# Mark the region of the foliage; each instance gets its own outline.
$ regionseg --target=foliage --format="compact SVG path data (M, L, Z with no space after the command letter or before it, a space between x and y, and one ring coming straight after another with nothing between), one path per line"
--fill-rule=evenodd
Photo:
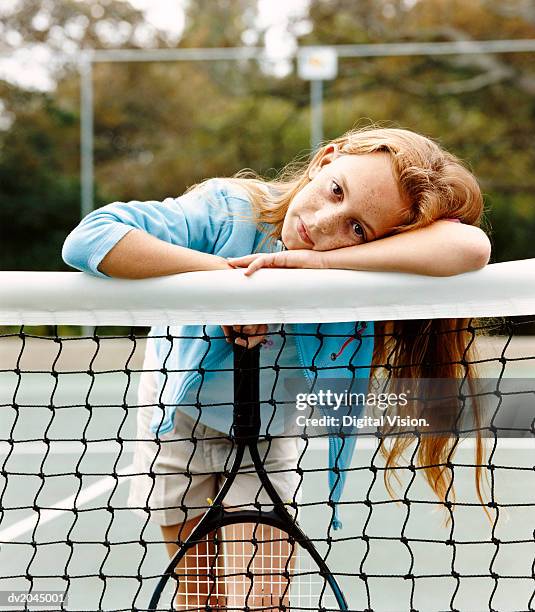
M76 116L58 107L49 95L16 92L17 106L17 118L10 130L2 134L1 144L0 175L1 223L4 233L2 241L5 249L2 255L2 267L6 269L51 270L57 269L59 262L58 254L66 234L76 222L79 216L77 204L80 190L76 164L65 164L64 160L77 155L77 136L78 122Z
M187 186L211 176L227 176L246 166L269 176L309 148L309 86L292 73L277 79L251 61L240 62L100 63L94 67L95 159L98 204L118 199L155 199L179 195ZM531 141L535 119L535 82L533 54L391 57L340 60L339 79L325 84L324 119L325 138L334 137L362 120L388 122L432 136L471 165L485 192L496 261L534 256L535 207L531 204L535 150ZM0 133L0 195L5 248L0 265L4 269L63 269L59 247L79 216L79 75L71 61L55 66L56 90L46 93L30 92L0 81L0 98L8 124ZM339 44L535 37L535 23L521 0L502 3L495 0L362 0L311 0L308 15L293 17L286 30L300 45ZM18 10L2 17L4 32L19 32L19 45L44 44L57 49L60 31L72 52L85 47L103 48L111 45L109 31L117 31L113 46L141 47L139 29L145 27L142 14L121 1L93 2L20 0ZM259 45L268 35L255 23L255 0L203 0L189 3L185 29L178 44L182 47L242 46L244 34L255 30ZM150 46L170 46L166 33L153 31ZM49 23L36 17L48 7Z

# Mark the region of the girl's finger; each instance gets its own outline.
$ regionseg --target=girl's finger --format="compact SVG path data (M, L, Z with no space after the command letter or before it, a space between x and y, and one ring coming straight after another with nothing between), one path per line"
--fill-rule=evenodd
M248 324L246 325L235 325L233 328L236 333L241 333L246 335L250 335L254 336L260 333L264 330L265 324Z
M267 324L255 324L251 325L237 325L233 326L233 330L237 333L245 334L248 338L236 338L235 343L248 348L252 348L264 341L268 328Z
M241 267L249 265L253 261L261 255L258 254L249 255L240 257L230 257L226 258L230 265Z
M266 325L264 324L250 324L248 325L221 325L223 332L227 342L232 342L232 338L239 334L250 336L255 336L262 332L258 331ZM266 328L267 331L267 325Z
M266 257L262 257L264 258L259 258L249 264L248 268L244 272L244 276L249 276L258 270L264 267L271 267L271 261Z
M263 340L263 337L259 336L249 336L246 338L236 338L235 343L236 344L238 344L247 348L253 348Z
M241 333L249 335L255 334L258 326L256 325L252 325L248 324L250 325L234 325L234 331L238 332L236 333Z
M252 348L263 342L263 341L265 337L260 335L258 336L250 336L244 339L245 338L240 338L236 340L236 343L246 347L247 348Z
M232 326L226 325L222 325L221 327L223 331L223 333L227 342L231 343L232 341L231 337L233 332L232 331Z

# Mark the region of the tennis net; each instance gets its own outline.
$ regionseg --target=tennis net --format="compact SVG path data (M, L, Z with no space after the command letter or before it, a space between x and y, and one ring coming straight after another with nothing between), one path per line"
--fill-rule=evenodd
M153 591L169 560L166 548L186 538L184 529L169 541L157 524L172 525L201 516L228 472L233 450L231 420L234 373L223 326L267 325L255 337L240 329L246 344L262 338L259 369L246 375L259 385L265 469L298 522L328 564L351 610L534 610L535 464L535 260L492 265L476 273L441 279L398 274L313 270L263 270L246 279L240 271L204 272L140 281L103 280L76 273L0 273L1 297L0 390L0 610L146 610ZM208 551L185 580L195 599L181 599L172 580L157 609L304 610L299 593L308 570L289 560L277 535L265 528L264 536L249 530L233 536L213 563ZM237 510L270 506L248 465L228 507ZM233 577L232 596L217 584L206 597L201 577L214 573ZM272 599L252 593L249 582L258 572ZM256 561L244 567L236 550L255 549ZM393 462L391 448L396 445L405 452ZM438 483L438 498L425 474ZM325 586L321 576L313 588L321 592ZM341 609L325 598L324 609ZM476 467L481 476L478 496Z

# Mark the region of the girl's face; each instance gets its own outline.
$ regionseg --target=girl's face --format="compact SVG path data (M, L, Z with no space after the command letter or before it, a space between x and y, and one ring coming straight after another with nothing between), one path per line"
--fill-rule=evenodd
M388 153L377 153L357 155L339 153L335 145L331 145L317 164L309 169L310 182L292 199L283 223L282 240L287 249L309 249L322 251L357 245L381 238L403 222L403 214L407 207L401 196L392 169Z

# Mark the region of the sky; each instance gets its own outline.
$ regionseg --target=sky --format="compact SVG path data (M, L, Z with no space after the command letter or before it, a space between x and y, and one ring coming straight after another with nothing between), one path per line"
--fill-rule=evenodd
M259 15L256 25L266 29L266 50L272 60L264 64L263 69L279 76L285 76L292 68L292 64L287 58L295 49L296 44L294 38L288 35L287 25L289 17L305 15L309 0L258 0ZM49 69L55 60L44 45L36 45L30 48L23 48L13 57L0 57L0 77L26 88L41 90L48 90L54 88L54 83L50 76ZM145 13L148 24L165 31L171 44L175 44L179 38L184 26L184 0L124 0ZM150 46L150 25L146 30L139 33L140 41ZM115 31L106 32L103 21L103 33L120 42L121 32ZM17 0L0 0L5 10L17 5ZM252 34L249 32L245 34L244 44L256 44ZM36 19L36 23L46 25L46 13ZM94 3L95 17L102 9L98 3ZM305 20L302 25L304 34L308 28ZM65 52L73 51L63 44ZM88 3L92 0L80 0ZM62 33L55 33L60 38ZM22 41L12 41L17 44Z

